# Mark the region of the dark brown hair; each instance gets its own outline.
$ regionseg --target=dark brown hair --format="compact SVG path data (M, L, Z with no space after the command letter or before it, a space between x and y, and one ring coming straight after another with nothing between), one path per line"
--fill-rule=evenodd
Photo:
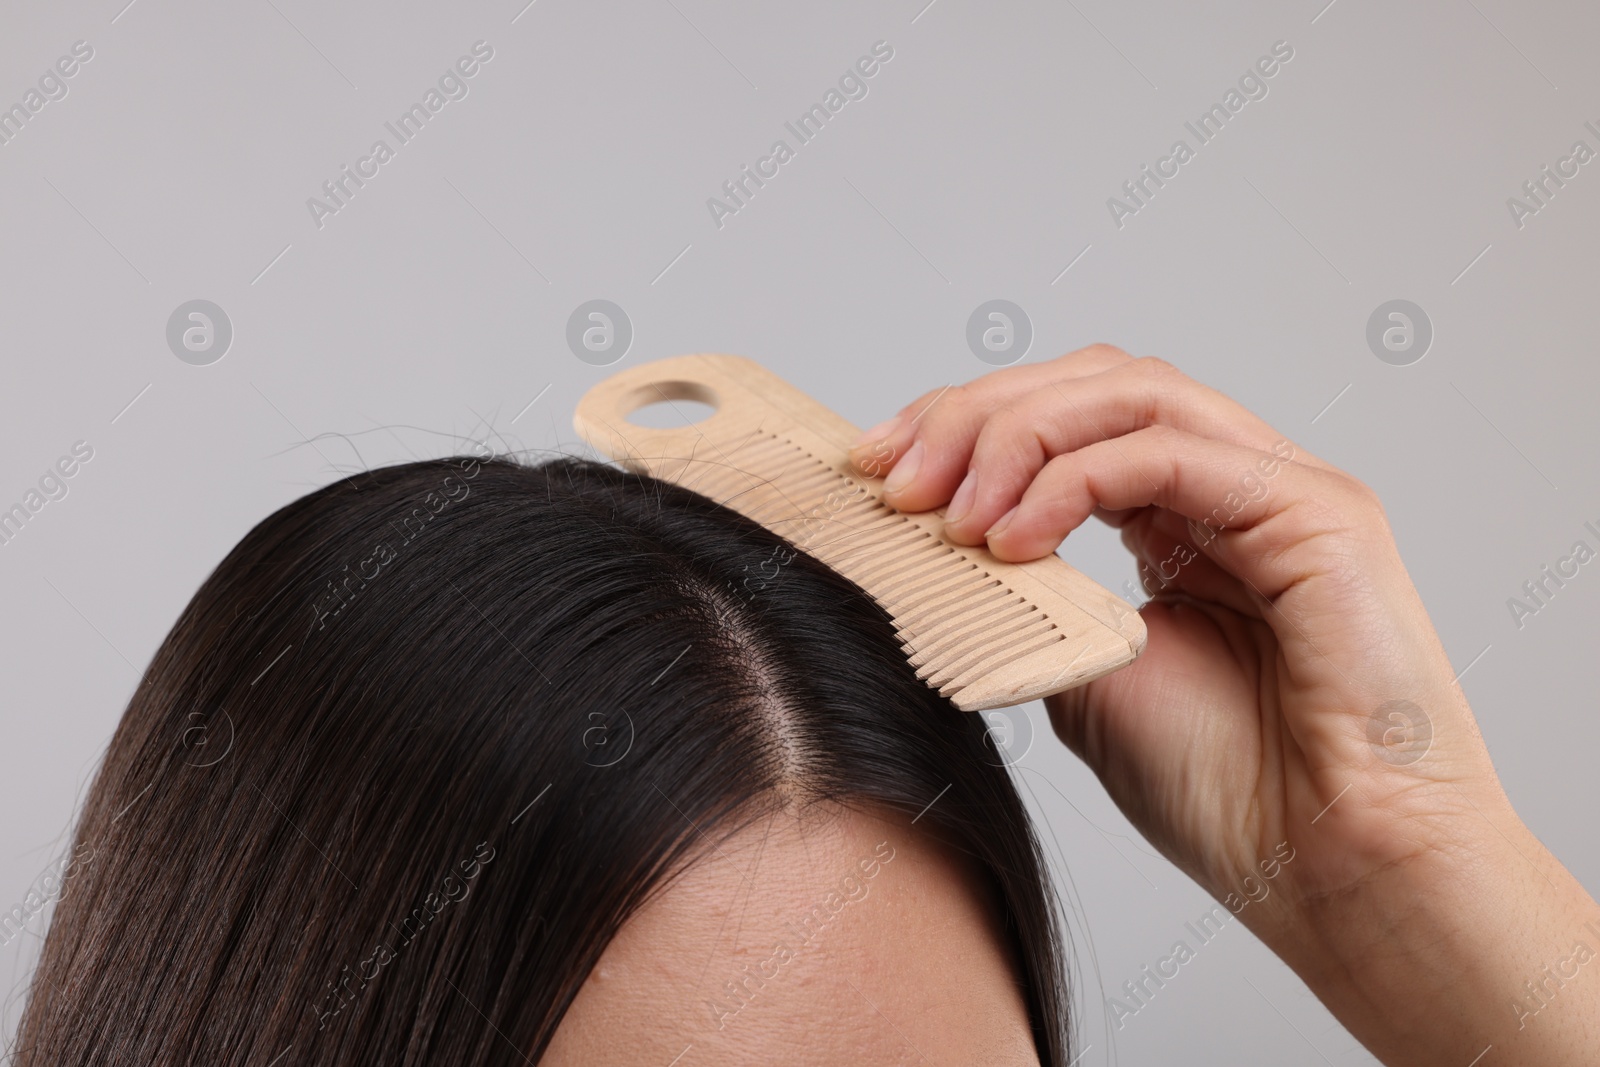
M156 653L117 729L82 812L65 881L17 1037L17 1067L107 1064L520 1064L537 1060L598 957L629 914L713 840L780 806L825 801L906 816L968 857L989 891L1015 959L1042 1064L1062 1067L1069 1047L1058 914L1025 810L978 717L961 713L914 677L885 614L853 584L734 512L683 488L571 458L535 465L468 457L379 468L337 482L285 506L251 530L202 585Z

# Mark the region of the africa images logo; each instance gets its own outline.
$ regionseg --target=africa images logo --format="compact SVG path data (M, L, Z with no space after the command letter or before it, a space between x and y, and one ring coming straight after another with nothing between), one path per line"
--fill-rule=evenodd
M1153 171L1149 163L1143 166L1138 176L1123 183L1122 190L1126 200L1111 196L1106 201L1111 220L1119 230L1124 227L1126 218L1138 214L1164 185L1180 173L1180 168L1194 158L1200 148L1214 140L1231 120L1243 110L1248 102L1263 100L1269 93L1268 83L1294 56L1294 49L1286 40L1275 41L1269 54L1262 56L1238 78L1237 88L1229 87L1218 102L1205 111L1193 122L1185 122L1184 126L1195 139L1195 146L1180 136L1172 145L1168 154L1157 159Z
M767 154L757 159L753 171L749 164L742 166L737 176L723 183L722 191L726 199L714 196L707 199L707 207L717 230L723 228L725 218L737 214L766 182L779 174L781 167L795 158L798 148L807 144L822 132L823 127L850 102L864 99L869 93L869 81L894 57L894 49L883 39L873 44L869 55L863 55L839 77L836 88L830 87L823 95L821 102L814 104L794 121L784 123L785 128L795 139L793 147L782 137L773 142Z

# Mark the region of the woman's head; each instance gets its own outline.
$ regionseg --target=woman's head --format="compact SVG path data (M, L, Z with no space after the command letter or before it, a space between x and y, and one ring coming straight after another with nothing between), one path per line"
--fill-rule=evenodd
M690 491L596 464L567 459L540 465L464 458L385 467L340 481L286 506L253 529L205 582L155 656L119 727L88 800L18 1040L17 1064L143 1062L320 1063L652 1063L834 1062L841 1054L1007 1063L1065 1063L1065 1000L1054 910L1024 810L977 717L960 713L914 678L885 615L859 589L757 525Z

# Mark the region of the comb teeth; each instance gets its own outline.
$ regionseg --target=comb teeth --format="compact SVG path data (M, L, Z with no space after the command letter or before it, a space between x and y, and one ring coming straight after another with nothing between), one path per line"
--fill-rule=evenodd
M715 499L768 528L861 586L892 616L904 652L919 678L967 711L1017 704L1085 682L1131 662L1145 642L1143 621L1116 598L1054 556L1019 565L996 560L986 549L955 545L942 538L942 513L904 514L881 503L881 481L860 477L852 469L843 443L855 435L853 427L787 383L750 361L728 356L696 354L635 367L596 384L579 402L574 425L590 444L612 458ZM635 407L663 398L701 401L716 411L697 424L672 430L645 429L625 421Z
M1066 640L1044 612L948 544L859 489L854 477L827 464L801 445L778 434L767 433L728 456L718 458L719 468L687 478L685 483L757 520L869 591L896 621L903 648L918 676L949 698L967 683L967 676ZM834 510L829 502L831 492L834 501L854 497Z

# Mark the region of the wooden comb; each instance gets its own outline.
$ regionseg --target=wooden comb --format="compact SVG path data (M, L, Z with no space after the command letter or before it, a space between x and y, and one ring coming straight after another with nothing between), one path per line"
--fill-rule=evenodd
M861 586L892 616L904 648L919 677L962 710L974 711L1014 705L1072 688L1130 663L1144 647L1147 632L1140 615L1054 554L1022 565L1000 561L985 548L956 545L942 536L944 510L902 514L881 501L882 479L857 473L847 456L858 429L751 359L701 353L662 360L624 370L592 387L576 405L574 428L598 452L634 470L695 490L755 520ZM629 415L650 403L699 402L715 409L704 420L672 429L652 429L627 421Z

